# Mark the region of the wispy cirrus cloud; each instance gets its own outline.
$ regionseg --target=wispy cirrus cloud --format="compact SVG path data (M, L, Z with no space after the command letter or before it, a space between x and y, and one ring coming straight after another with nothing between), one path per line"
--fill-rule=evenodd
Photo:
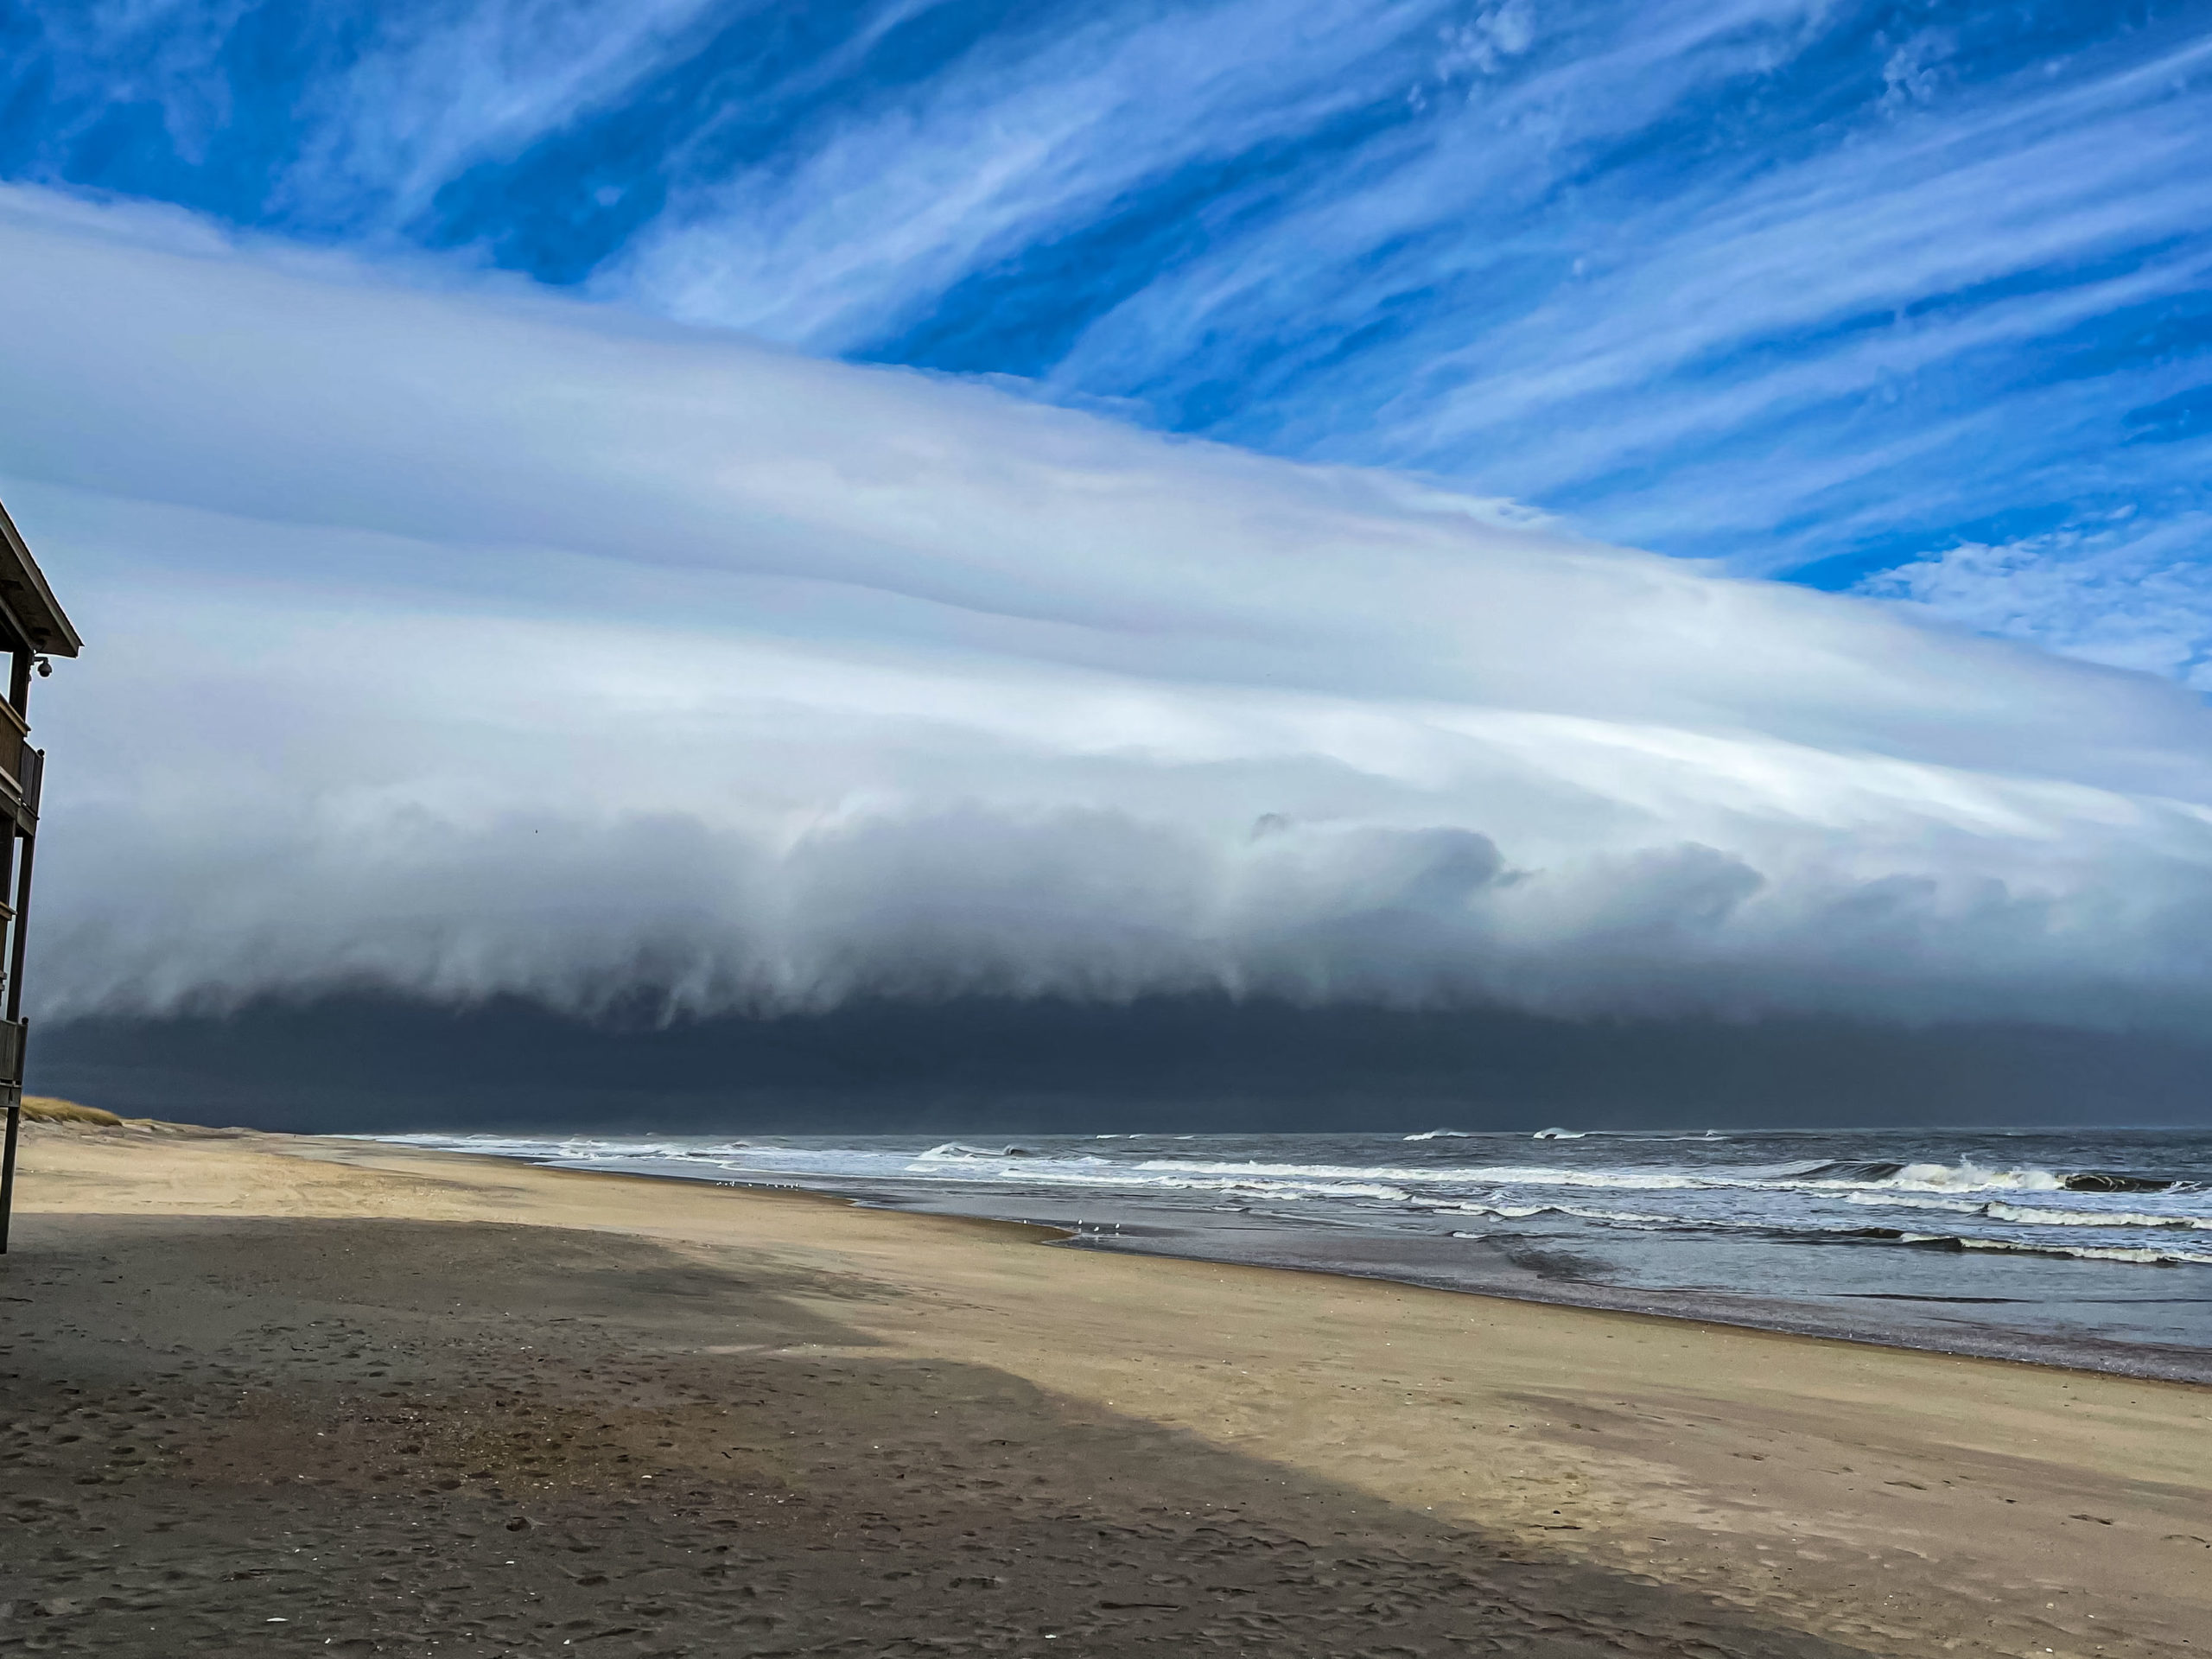
M2212 568L2202 557L2212 528L2199 516L2142 524L2117 514L2112 520L2002 544L1969 543L1898 565L1860 584L1865 593L1922 606L1937 617L1987 633L2025 640L2069 655L2176 678L2202 691L2212 691Z

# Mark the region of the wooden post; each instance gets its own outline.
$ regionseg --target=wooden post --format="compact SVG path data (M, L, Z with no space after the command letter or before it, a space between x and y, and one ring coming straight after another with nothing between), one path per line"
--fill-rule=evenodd
M35 837L22 836L22 858L16 874L11 944L6 978L6 1018L17 1030L15 1075L7 1088L4 1148L0 1148L0 1255L6 1255L12 1213L12 1200L28 1038L27 1024L22 1017L22 992L28 912Z
M21 836L21 824L10 823L5 855L0 855L0 894L12 893L12 912L7 922L10 945L5 969L5 1018L12 1023L20 1016L25 915L31 861L32 839ZM5 1103L4 1143L0 1145L0 1255L8 1251L19 1133L24 1070L20 1043L4 1083ZM33 653L20 648L13 652L8 702L18 714L26 714ZM16 857L16 845L20 837L24 852L19 869Z

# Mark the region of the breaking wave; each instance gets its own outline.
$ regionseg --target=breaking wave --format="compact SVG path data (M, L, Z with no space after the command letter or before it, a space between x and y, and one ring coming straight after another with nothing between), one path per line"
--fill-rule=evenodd
M558 1164L735 1181L863 1180L973 1194L1027 1195L1040 1205L1081 1199L1080 1213L1124 1202L1265 1212L1306 1225L1476 1236L1472 1225L1622 1239L1761 1240L1784 1245L1866 1244L2166 1266L2212 1264L2212 1155L2178 1166L2154 1147L2135 1168L2117 1144L2082 1143L2080 1161L1929 1147L1904 1136L1896 1157L1773 1156L1806 1143L1784 1137L1587 1134L1570 1142L1442 1128L1394 1135L1192 1137L1144 1135L924 1141L888 1137L866 1144L779 1138L407 1136L394 1139Z

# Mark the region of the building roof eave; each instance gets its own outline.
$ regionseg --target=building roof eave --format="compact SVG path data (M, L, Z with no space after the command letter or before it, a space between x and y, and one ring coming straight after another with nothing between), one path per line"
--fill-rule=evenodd
M0 603L22 630L31 650L48 656L76 657L83 641L60 606L12 519L0 505Z

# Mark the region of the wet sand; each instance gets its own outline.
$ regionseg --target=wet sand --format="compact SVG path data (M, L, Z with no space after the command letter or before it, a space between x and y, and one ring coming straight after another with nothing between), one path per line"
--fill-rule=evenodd
M1204 1209L1118 1196L1086 1195L1080 1202L933 1178L925 1185L809 1178L804 1187L907 1212L1023 1222L1053 1229L1075 1248L1319 1272L1570 1306L1657 1314L1662 1317L1923 1350L1931 1353L2018 1360L2128 1376L2212 1384L2212 1346L2123 1341L2084 1332L2041 1332L2002 1320L1968 1324L1941 1300L1919 1293L1895 1297L1761 1295L1709 1287L1646 1290L1606 1282L1605 1264L1508 1236L1477 1239L1459 1232L1363 1231L1242 1209ZM2070 1264L2118 1280L2112 1288L2158 1295L2163 1272L2105 1263ZM2183 1299L2196 1307L2202 1274L2190 1274Z
M1298 1273L1054 1248L1041 1230L854 1209L832 1200L532 1168L379 1146L239 1134L40 1127L28 1132L15 1253L3 1264L1 1644L62 1653L972 1653L2186 1655L2212 1649L2212 1390Z

